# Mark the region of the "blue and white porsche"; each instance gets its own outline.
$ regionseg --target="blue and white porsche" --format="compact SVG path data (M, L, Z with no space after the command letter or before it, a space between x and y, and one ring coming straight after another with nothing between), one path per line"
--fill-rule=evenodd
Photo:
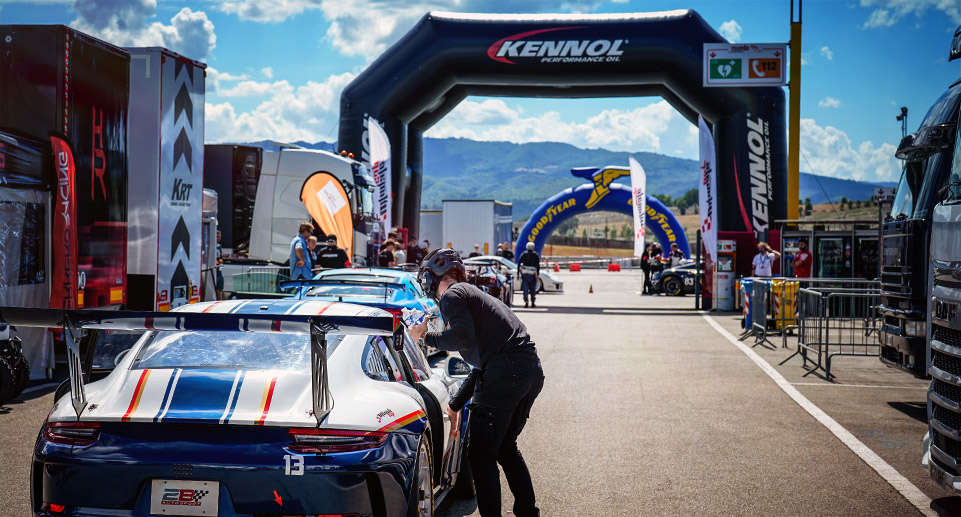
M171 313L147 313L0 308L0 320L19 326L64 326L71 374L69 389L57 399L37 439L31 472L32 507L35 515L176 515L265 516L294 515L383 516L432 515L434 506L458 483L467 418L452 430L446 407L458 381L446 371L433 370L394 317L379 309L342 303L284 299L224 301L183 306ZM97 356L98 341L115 347L117 341L97 338L116 331L142 331L129 350L117 352L115 369L101 379L90 382L88 358ZM468 473L459 482L458 491L472 492Z

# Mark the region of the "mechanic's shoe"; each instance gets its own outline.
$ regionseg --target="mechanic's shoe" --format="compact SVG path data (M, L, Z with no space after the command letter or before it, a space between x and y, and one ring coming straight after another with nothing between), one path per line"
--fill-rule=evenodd
M534 301L531 302L531 306L532 308L536 307L536 303L535 305Z
M529 305L527 301L524 302L524 307L527 308L528 308Z

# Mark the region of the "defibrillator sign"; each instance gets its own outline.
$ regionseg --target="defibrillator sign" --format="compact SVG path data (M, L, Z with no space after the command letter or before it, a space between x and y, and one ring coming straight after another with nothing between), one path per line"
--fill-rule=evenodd
M786 84L785 64L786 60L786 44L704 44L703 64L703 87L718 86L725 87L738 86L781 86Z

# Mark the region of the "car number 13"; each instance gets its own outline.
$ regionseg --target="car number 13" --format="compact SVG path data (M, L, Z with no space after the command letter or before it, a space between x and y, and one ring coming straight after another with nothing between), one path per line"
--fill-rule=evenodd
M298 455L284 455L285 467L285 475L289 476L293 475L296 476L300 476L304 474L304 456Z

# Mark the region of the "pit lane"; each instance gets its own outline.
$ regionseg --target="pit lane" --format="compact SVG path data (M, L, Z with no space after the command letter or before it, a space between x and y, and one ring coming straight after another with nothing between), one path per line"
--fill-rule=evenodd
M642 284L639 273L562 272L566 294L540 294L537 309L515 308L536 341L548 380L519 443L531 469L543 515L916 515L922 513L827 429L781 390L760 368L693 310L693 297L638 296ZM834 384L805 373L798 358L777 366L791 351L754 346L753 350L807 398L931 499L928 513L961 514L958 497L934 484L920 465L921 439L925 431L925 382L884 366L875 358L839 358L833 367ZM0 409L0 480L5 488L3 515L26 515L29 510L29 461L36 434L52 404L54 385L27 393ZM477 515L475 502L448 500L439 507L438 516ZM736 336L741 328L734 315L718 315L713 320ZM506 482L502 482L505 516L512 502Z

